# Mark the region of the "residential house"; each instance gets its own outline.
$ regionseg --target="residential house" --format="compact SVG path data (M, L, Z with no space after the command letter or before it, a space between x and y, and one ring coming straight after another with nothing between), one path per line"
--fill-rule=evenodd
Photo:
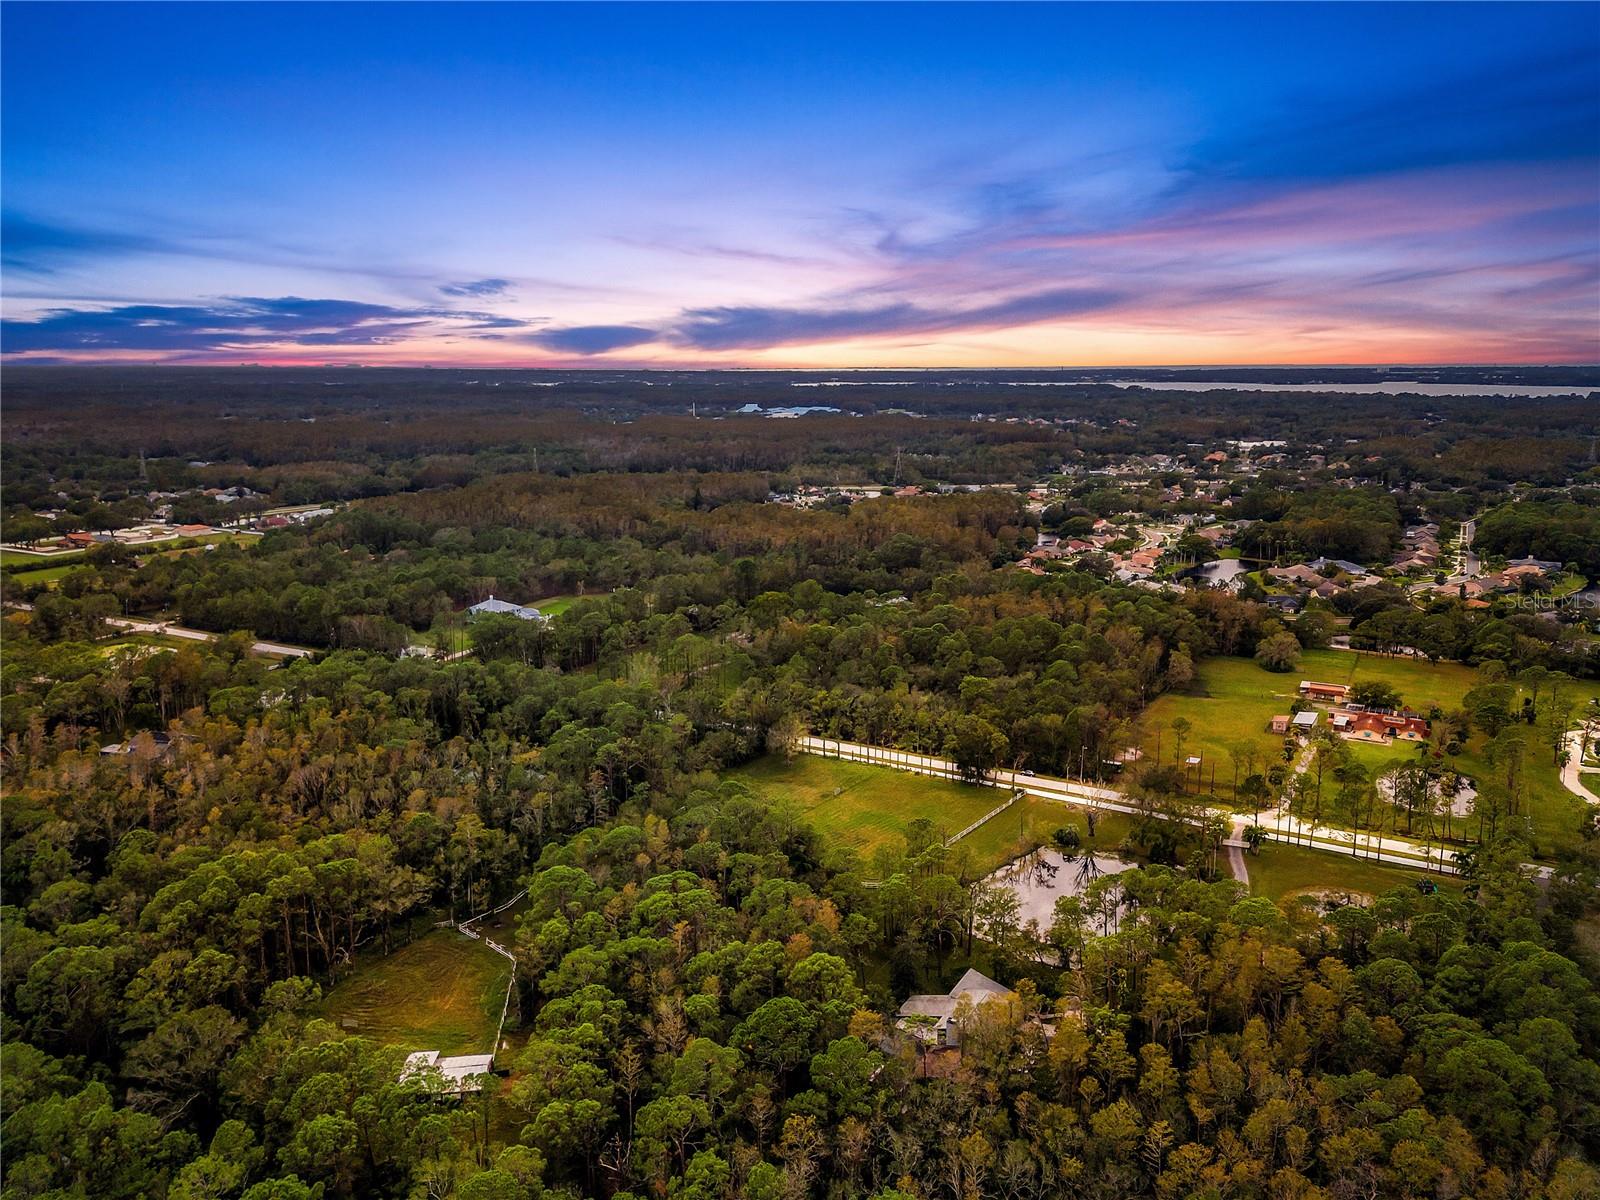
M1347 560L1320 557L1306 564L1309 568L1320 573L1331 567L1346 574L1359 577L1368 574L1367 568L1361 565Z
M1427 741L1430 731L1430 722L1412 713L1395 714L1389 713L1348 711L1333 714L1330 720L1334 730L1347 740L1384 744L1398 740L1416 743Z
M493 615L507 615L526 620L544 621L548 618L534 607L519 605L497 599L491 594L487 599L471 606L466 610L470 616Z
M1287 567L1274 567L1267 570L1268 577L1281 584L1312 589L1323 583L1327 582L1321 574L1306 564L1297 564Z
M173 742L171 735L164 731L140 733L124 742L107 744L99 749L100 755L109 758L128 758L141 753L148 759L163 759L171 753Z
M1281 735L1289 733L1292 717L1288 714L1275 715L1271 718L1269 727L1271 733Z
M1294 732L1303 734L1309 733L1316 723L1320 714L1317 710L1309 709L1295 714L1291 721L1291 726Z
M897 1014L896 1027L930 1048L959 1048L962 1030L959 1017L985 1004L1014 998L1015 993L974 969L968 969L946 995L912 995L903 1003Z
M1302 680L1297 687L1301 696L1314 701L1333 702L1343 702L1349 694L1349 688L1344 685L1332 684Z

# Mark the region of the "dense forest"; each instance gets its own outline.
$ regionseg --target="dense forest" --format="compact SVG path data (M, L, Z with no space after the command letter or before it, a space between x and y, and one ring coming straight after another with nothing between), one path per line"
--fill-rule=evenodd
M629 1200L1041 1200L1061 1196L1345 1200L1375 1196L1571 1200L1600 1194L1600 958L1593 950L1600 839L1594 819L1532 872L1526 822L1512 811L1463 862L1461 886L1391 890L1366 907L1270 901L1219 869L1221 833L1172 766L1118 764L1146 709L1215 654L1292 661L1342 630L1359 646L1454 662L1475 681L1456 710L1434 714L1439 741L1487 732L1519 754L1570 717L1563 682L1596 674L1595 643L1582 628L1379 583L1291 616L1222 589L1129 586L1092 563L1012 569L1044 529L1079 533L1132 505L1203 506L1160 477L1075 479L1030 504L1029 483L1077 463L1198 454L1226 437L1365 438L1338 481L1319 467L1227 483L1261 550L1380 558L1444 496L1475 513L1484 552L1584 562L1590 505L1558 486L1589 470L1583 408L1545 401L1536 425L1512 402L1466 403L1436 422L1438 399L1268 397L1245 417L1220 393L1129 393L1093 377L1040 389L957 377L935 387L793 389L793 377L559 378L531 405L453 372L22 372L7 407L8 505L112 509L157 487L248 484L280 502L358 498L332 515L238 542L152 553L99 545L54 579L8 575L0 668L0 1045L3 1196L250 1200L595 1197ZM966 850L925 819L863 856L732 774L812 733L947 755L969 779L1017 766L1067 777L1122 775L1132 870L1099 878L1041 928ZM507 938L515 950L503 1087L453 1102L402 1079L403 1049L329 1018L328 994L387 953L525 891ZM965 1013L959 1066L937 1073L892 1023L900 1002L978 963L1014 994ZM809 479L1002 483L980 490L789 506L769 497ZM714 415L750 403L826 403L846 411L788 422ZM547 621L463 613L489 596L563 603ZM156 613L218 637L182 642L108 623ZM1498 507L1525 457L1551 486ZM252 649L260 636L311 650L282 660ZM970 419L989 409L1045 424Z
M1238 885L1157 866L1105 879L1063 906L1045 943L935 839L916 838L872 869L715 773L781 731L784 709L736 674L702 686L666 630L620 679L494 660L443 664L349 652L269 671L237 641L120 663L107 727L171 712L169 752L139 737L127 761L96 755L85 712L48 714L35 695L10 711L4 864L7 1196L767 1196L1485 1195L1575 1197L1593 1194L1600 1123L1600 994L1572 928L1595 884L1593 846L1545 894L1518 871L1513 842L1483 857L1470 897L1405 890L1329 917L1241 896ZM444 1108L398 1080L399 1054L318 1018L317 997L359 947L403 939L419 914L475 911L523 882L531 889L519 927L518 1015L529 1031L508 1101L520 1124L506 1143L490 1137L475 1104ZM884 1039L884 1012L929 969L968 947L982 938L1019 998L972 1017L959 1073L919 1080L915 1055ZM44 670L83 684L106 660L77 641L39 642L13 627L5 669L24 680ZM1096 936L1104 906L1129 912L1111 937ZM1152 807L1147 837L1181 818Z

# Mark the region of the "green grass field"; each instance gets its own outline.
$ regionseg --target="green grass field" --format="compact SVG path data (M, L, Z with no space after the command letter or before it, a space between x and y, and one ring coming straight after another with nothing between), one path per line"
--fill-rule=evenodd
M1420 880L1430 880L1442 887L1458 887L1452 877L1377 864L1349 856L1284 844L1268 843L1258 855L1245 855L1252 893L1275 900L1320 889L1342 892L1356 892L1377 896L1395 887L1413 885Z
M879 848L900 849L908 823L920 816L932 820L944 836L951 836L1005 801L1006 790L926 778L894 769L811 755L798 755L791 762L774 755L730 774L763 798L794 805L808 822L825 836L853 847L868 861ZM953 845L968 871L981 875L1049 841L1056 828L1076 824L1086 845L1107 851L1117 849L1129 832L1129 818L1119 813L1096 813L1096 833L1091 840L1085 811L1057 801L1027 797L973 830Z
M25 569L18 569L7 572L6 579L14 584L27 586L52 583L77 570L83 569L84 563L68 563Z
M332 989L323 1002L322 1015L349 1032L410 1050L435 1049L447 1055L491 1051L511 966L504 957L452 930L436 930L387 956L360 956L353 974Z
M969 855L971 868L978 873L987 873L1050 841L1055 830L1071 824L1077 826L1085 848L1105 852L1116 851L1128 834L1132 820L1122 813L1098 812L1095 819L1095 835L1090 838L1086 811L1057 801L1028 797L976 829L954 845L953 850Z
M963 825L1002 802L1003 791L931 780L893 769L801 754L790 762L774 755L730 774L764 797L795 805L823 835L836 837L869 856L878 847L899 847L906 823L918 816L954 824L957 805L969 805ZM1097 812L1095 835L1089 836L1087 814L1079 808L1055 801L1027 796L953 844L957 864L969 877L985 874L1050 840L1056 828L1075 824L1087 849L1116 852L1130 833L1131 819L1122 813ZM1451 878L1381 864L1339 853L1269 842L1259 855L1246 855L1252 893L1273 899L1317 888L1374 895L1427 878L1454 887Z
M1004 801L1006 793L1000 789L929 778L889 768L802 754L789 761L773 754L729 775L749 786L753 792L770 800L793 805L819 833L853 847L867 860L879 847L901 848L906 827L916 818L928 818L948 838Z
M9 549L0 549L0 566L19 568L53 566L82 561L86 556L83 551L67 551L44 554L33 553Z
M549 617L563 612L579 601L602 598L610 593L601 591L582 594L564 595L535 601L532 606Z
M205 645L191 639L177 638L166 635L143 633L130 633L96 644L100 653L109 657L116 655L131 648L142 647L166 650L195 649Z
M248 544L258 540L261 535L250 531L235 530L215 532L191 538L185 538L175 542L170 541L151 543L150 556L157 557L174 557L202 551L206 546L234 542Z

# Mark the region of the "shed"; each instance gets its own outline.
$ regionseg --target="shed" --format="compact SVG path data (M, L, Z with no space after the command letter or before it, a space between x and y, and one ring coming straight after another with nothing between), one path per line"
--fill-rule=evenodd
M400 1082L415 1080L422 1082L440 1095L462 1095L482 1091L486 1078L493 1073L493 1054L442 1056L435 1050L415 1052L407 1056L399 1078Z

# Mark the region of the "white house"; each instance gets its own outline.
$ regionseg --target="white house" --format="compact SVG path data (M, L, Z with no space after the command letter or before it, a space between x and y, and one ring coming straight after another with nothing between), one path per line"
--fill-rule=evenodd
M471 616L486 615L509 615L525 620L545 621L547 617L534 607L519 605L497 599L491 594L487 599L469 607L467 611Z

